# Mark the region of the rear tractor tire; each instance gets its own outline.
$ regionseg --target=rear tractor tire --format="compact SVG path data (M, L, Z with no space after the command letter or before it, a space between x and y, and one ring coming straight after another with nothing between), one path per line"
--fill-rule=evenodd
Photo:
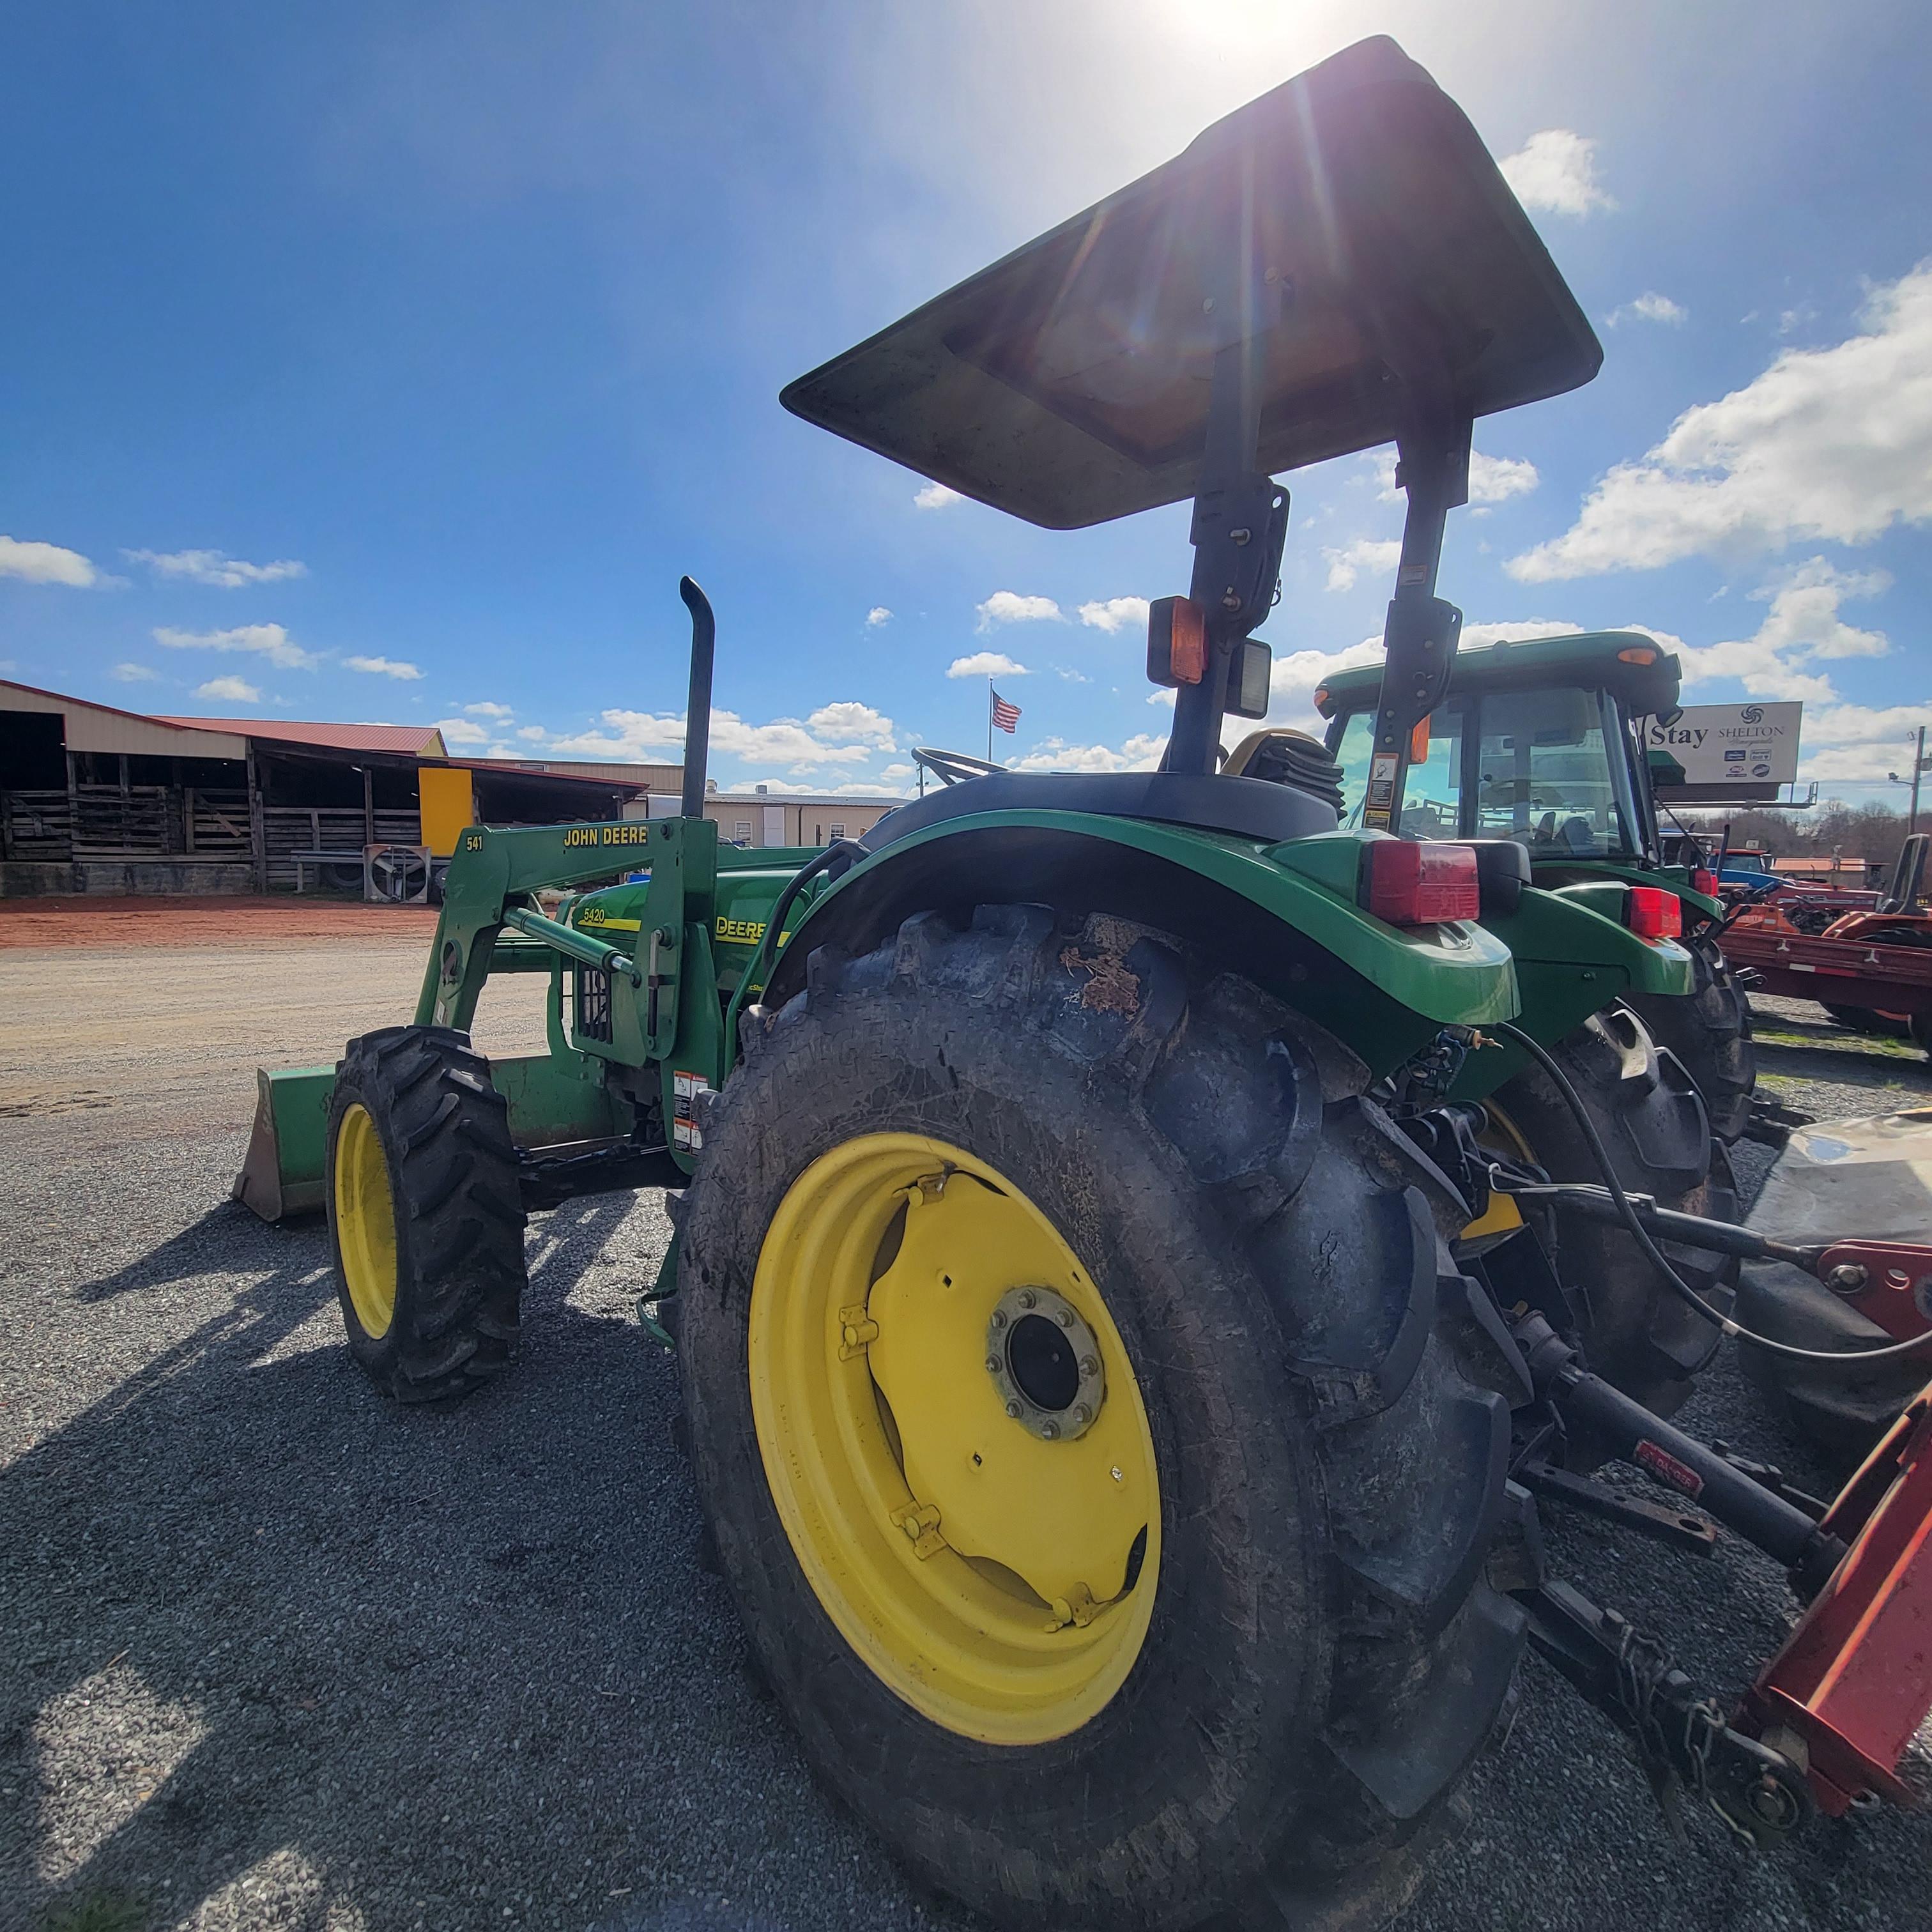
M1695 975L1693 992L1685 996L1631 995L1627 1003L1637 1012L1656 1045L1675 1054L1694 1082L1706 1103L1712 1133L1727 1146L1738 1142L1748 1127L1756 1081L1750 1005L1714 939L1700 938L1684 942L1692 955Z
M814 953L805 990L775 1016L748 1016L746 1060L716 1104L681 1222L682 1366L697 1486L755 1658L819 1774L926 1882L1010 1926L1369 1928L1400 1908L1429 1847L1462 1808L1457 1787L1509 1694L1522 1635L1520 1613L1486 1578L1492 1544L1532 1529L1527 1498L1506 1490L1509 1379L1444 1244L1463 1210L1366 1097L1366 1070L1330 1035L1172 940L1124 920L982 907L965 931L928 912L862 958Z
M1582 1100L1626 1190L1652 1195L1660 1207L1729 1221L1737 1219L1736 1193L1727 1154L1711 1134L1702 1097L1682 1063L1655 1044L1642 1021L1626 1008L1614 1007L1588 1020L1550 1050ZM1558 1210L1544 1226L1556 1272L1576 1306L1585 1353L1592 1369L1661 1416L1671 1415L1691 1394L1694 1378L1717 1348L1721 1331L1672 1293L1626 1230ZM1504 1140L1558 1181L1602 1184L1602 1174L1574 1116L1550 1076L1533 1064L1498 1091L1491 1112ZM1678 1274L1719 1312L1729 1312L1738 1270L1736 1260L1660 1241ZM1598 1459L1592 1444L1572 1444L1572 1459L1587 1464Z
M445 1028L386 1028L350 1041L338 1066L328 1117L326 1190L332 1258L351 1354L382 1391L400 1401L418 1403L470 1394L514 1357L526 1276L518 1164L503 1099L490 1083L488 1061L472 1048L466 1035Z

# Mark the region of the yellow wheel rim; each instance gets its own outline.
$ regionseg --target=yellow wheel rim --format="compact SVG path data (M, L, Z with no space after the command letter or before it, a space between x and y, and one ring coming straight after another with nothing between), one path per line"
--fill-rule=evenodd
M397 1247L394 1209L386 1157L372 1118L364 1106L356 1102L344 1112L338 1132L334 1166L335 1230L340 1262L355 1315L366 1335L375 1340L386 1334L394 1318L397 1289Z
M1504 1110L1492 1100L1483 1102L1486 1122L1476 1136L1478 1145L1501 1155L1534 1166L1538 1165L1534 1152L1521 1130ZM1460 1239L1466 1244L1512 1234L1524 1225L1520 1210L1509 1195L1492 1192L1483 1215L1464 1226Z
M878 1677L920 1714L953 1732L1001 1745L1036 1744L1076 1730L1107 1705L1138 1656L1150 1619L1160 1558L1160 1495L1152 1436L1126 1350L1096 1287L1050 1220L998 1171L960 1148L920 1136L882 1133L851 1140L814 1162L786 1194L760 1249L750 1307L748 1366L755 1428L766 1478L797 1560L833 1624ZM1064 1384L1039 1366L1066 1358Z

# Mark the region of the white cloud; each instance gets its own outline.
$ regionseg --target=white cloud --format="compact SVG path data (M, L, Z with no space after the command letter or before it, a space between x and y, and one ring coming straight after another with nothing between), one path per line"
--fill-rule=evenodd
M1527 460L1495 458L1472 450L1469 473L1469 500L1472 505L1488 505L1532 492L1538 486L1540 477L1534 464Z
M1046 738L1036 751L1013 762L1008 769L1025 772L1100 772L1150 771L1156 769L1166 742L1166 734L1138 734L1129 737L1120 748L1100 745L1078 746L1058 738Z
M1021 622L1061 620L1063 615L1055 600L1042 596L1028 596L1000 590L977 606L978 628L983 632L995 625Z
M890 748L892 722L862 706L832 705L814 715L839 714L833 728L852 728L849 712L868 712L873 742L834 742L796 719L782 719L761 724L748 724L733 712L712 710L709 743L713 755L792 767L863 763L878 748ZM684 716L610 709L599 713L602 729L554 739L548 748L558 754L597 759L663 763L662 752L682 751L687 733Z
M1540 476L1534 464L1527 459L1496 458L1472 448L1469 470L1469 503L1473 506L1486 506L1534 491L1539 486ZM1368 458L1374 468L1382 501L1401 501L1402 494L1395 484L1396 458L1394 452L1384 449Z
M10 577L34 583L88 588L99 581L99 572L88 560L76 551L44 542L20 540L0 535L0 577Z
M1113 634L1126 628L1144 631L1149 614L1149 600L1137 596L1126 596L1080 604L1077 614L1081 624Z
M494 701L484 700L466 704L460 707L466 716L506 720L514 716L513 708Z
M170 627L158 627L152 632L156 641L169 648L260 654L279 668L314 669L320 659L292 642L283 626L270 622L203 632L190 632Z
M229 701L253 704L260 701L262 693L258 687L236 676L224 676L214 678L196 687L193 694L196 698Z
M459 716L434 721L446 745L452 746L480 746L488 743L491 733L473 722Z
M548 736L544 727L532 724L519 728L516 735L520 739L532 743L540 742Z
M913 500L916 508L923 510L934 510L945 508L963 500L960 494L934 482L928 483L916 492Z
M1892 646L1882 632L1859 628L1845 622L1839 614L1841 602L1880 595L1892 581L1884 572L1844 573L1818 556L1753 596L1771 606L1758 630L1749 638L1723 640L1706 647L1681 647L1686 684L1737 678L1751 696L1843 706L1830 676L1810 668L1822 661L1887 655ZM1804 737L1808 745L1817 736L1816 718L1808 712Z
M1877 707L1842 703L1808 706L1803 721L1801 776L1806 778L1876 781L1888 771L1900 771L1909 777L1917 728L1925 722L1932 704L1924 698L1914 704Z
M983 651L954 659L945 673L949 680L984 676L1021 676L1031 674L1028 668L999 652Z
M1354 587L1360 574L1365 572L1386 574L1393 572L1400 559L1401 548L1400 540L1358 538L1342 548L1324 548L1322 554L1329 566L1325 588L1332 592L1346 592Z
M1508 183L1526 209L1582 217L1597 210L1612 210L1617 205L1597 182L1594 164L1595 142L1566 129L1547 129L1532 134L1521 150L1500 161L1499 166Z
M1054 668L1057 675L1064 681L1082 684L1090 683L1092 680L1088 676L1075 668L1057 665Z
M346 668L360 673L385 676L401 681L420 680L425 674L412 662L388 659L386 656L352 655L343 660Z
M282 560L259 565L229 557L214 550L189 550L164 554L144 549L130 549L122 553L130 561L147 564L158 576L231 589L298 578L307 575L306 566L296 560Z
M110 674L118 682L131 682L158 680L160 674L150 668L134 662L121 662L114 666Z
M916 766L910 763L895 762L882 767L878 774L879 779L884 784L891 784L911 779L915 776Z
M1570 531L1511 560L1506 568L1521 581L1549 581L1618 569L1654 568L1702 551L1782 547L1797 541L1869 542L1894 524L1932 521L1932 260L1868 298L1860 332L1828 349L1786 350L1746 387L1686 412L1642 458L1614 466L1594 488Z
M890 621L894 614L890 608L883 605L875 605L868 611L865 621L868 628L875 628L884 625Z
M811 712L806 722L807 728L817 737L829 743L863 743L886 752L896 749L892 721L873 707L856 701L848 700L829 704Z
M1648 291L1612 310L1606 320L1607 327L1614 328L1629 320L1681 326L1688 318L1688 310L1672 298L1654 291Z

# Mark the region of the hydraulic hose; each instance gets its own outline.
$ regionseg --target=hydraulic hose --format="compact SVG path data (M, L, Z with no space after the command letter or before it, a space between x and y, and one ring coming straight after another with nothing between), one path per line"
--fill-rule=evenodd
M1533 1038L1516 1026L1504 1022L1494 1029L1522 1048L1551 1078L1581 1131L1618 1212L1619 1219L1671 1291L1723 1333L1786 1359L1812 1362L1877 1361L1914 1353L1932 1346L1932 1331L1906 1341L1867 1348L1814 1351L1779 1342L1744 1328L1708 1304L1683 1280L1654 1241L1631 1204L1588 1111L1560 1064Z
M737 1051L739 1016L748 993L755 982L761 990L770 960L783 934L784 922L804 887L814 878L836 866L840 877L854 864L869 856L863 845L856 842L839 838L807 861L785 885L773 906L757 946L728 1006L726 1018L727 1052L732 1055Z

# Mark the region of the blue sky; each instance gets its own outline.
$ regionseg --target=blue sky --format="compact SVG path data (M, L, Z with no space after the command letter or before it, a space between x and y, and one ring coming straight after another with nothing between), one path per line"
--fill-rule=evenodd
M1925 620L1932 596L1932 38L1912 4L1264 5L1246 0L898 5L92 6L14 9L0 75L0 209L10 298L0 305L0 645L5 675L142 710L436 722L470 749L661 758L680 742L686 629L675 582L689 570L719 610L716 772L728 782L899 788L912 742L985 748L985 680L948 669L992 653L1022 720L1003 754L1041 765L1118 769L1155 756L1168 714L1148 699L1136 602L1186 587L1184 509L1069 536L1039 532L967 501L920 501L921 479L785 416L782 383L1178 150L1206 122L1369 31L1392 32L1461 103L1508 171L1606 346L1604 373L1582 392L1478 424L1480 502L1454 519L1442 581L1471 627L1644 625L1684 646L1694 700L1802 697L1808 771L1850 798L1909 758L1904 735L1932 714ZM1400 510L1370 457L1298 476L1274 644L1277 716L1302 722L1320 672L1378 635Z

